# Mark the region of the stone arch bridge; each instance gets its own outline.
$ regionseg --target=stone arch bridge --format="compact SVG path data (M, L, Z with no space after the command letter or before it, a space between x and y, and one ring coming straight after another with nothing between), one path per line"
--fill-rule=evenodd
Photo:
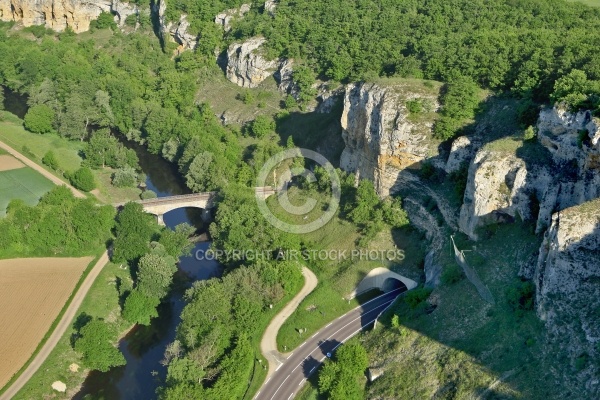
M170 196L144 200L138 200L134 202L142 204L144 211L148 213L156 216L159 224L165 226L163 216L170 211L180 208L198 208L203 210L207 215L209 210L214 208L218 192L204 192L191 194ZM273 187L256 187L255 192L257 197L261 197L265 199L277 192ZM114 206L120 208L126 203L119 203Z

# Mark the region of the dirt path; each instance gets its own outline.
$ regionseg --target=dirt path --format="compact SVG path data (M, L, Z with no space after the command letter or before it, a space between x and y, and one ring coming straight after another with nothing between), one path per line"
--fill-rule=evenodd
M305 284L297 295L271 320L262 337L260 346L262 354L268 361L269 366L266 378L267 379L274 373L277 368L287 357L278 351L276 339L279 330L288 317L296 310L302 300L310 293L314 290L318 283L318 279L312 271L303 266L302 273L305 279Z
M33 169L38 172L51 181L57 185L66 185L73 193L75 197L82 198L87 197L82 193L66 182L57 177L46 170L42 167L14 149L6 144L0 141L0 147L22 162L29 167Z
M49 355L71 324L83 300L104 266L109 262L108 252L105 252L93 267L79 288L59 322L41 349L27 367L15 381L8 388L0 397L0 400L10 400L28 381L40 367Z

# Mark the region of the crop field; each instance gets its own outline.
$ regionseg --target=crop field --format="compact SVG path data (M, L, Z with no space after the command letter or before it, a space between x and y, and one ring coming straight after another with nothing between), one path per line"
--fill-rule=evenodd
M16 373L32 354L66 303L86 267L91 261L93 257L81 258L32 258L0 260L0 321L0 352L2 359L0 366L0 388Z
M8 203L13 199L20 199L29 205L35 205L42 195L54 187L53 183L34 170L28 167L18 168L19 161L9 156L4 155L0 157L0 217L4 216ZM17 166L17 169L8 169L9 163L13 166Z

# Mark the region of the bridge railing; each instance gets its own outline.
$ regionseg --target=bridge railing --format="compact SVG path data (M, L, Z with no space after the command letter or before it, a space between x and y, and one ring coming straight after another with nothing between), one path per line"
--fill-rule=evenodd
M219 192L214 192L193 193L191 194L177 195L159 198L150 199L142 200L135 200L134 202L140 203L145 205L160 204L175 202L188 199L208 199L214 196ZM272 187L255 187L255 192L262 193L266 193L271 192L275 193L277 191ZM119 203L114 205L117 207L120 207L127 203Z

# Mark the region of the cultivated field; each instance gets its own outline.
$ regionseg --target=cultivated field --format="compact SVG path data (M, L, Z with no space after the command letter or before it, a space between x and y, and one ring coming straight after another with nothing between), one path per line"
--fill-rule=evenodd
M0 218L5 215L6 207L12 199L22 199L27 205L35 205L41 196L54 187L53 183L34 170L28 167L6 170L0 167ZM19 161L9 156L0 156L0 166L5 158L14 160L18 163Z
M47 332L70 296L87 265L92 261L93 257L81 258L32 258L0 260L0 328L0 352L2 359L0 363L0 389L4 386L12 376L25 364Z
M6 171L21 168L25 166L25 165L15 158L9 155L4 154L0 154L0 172L2 171Z

